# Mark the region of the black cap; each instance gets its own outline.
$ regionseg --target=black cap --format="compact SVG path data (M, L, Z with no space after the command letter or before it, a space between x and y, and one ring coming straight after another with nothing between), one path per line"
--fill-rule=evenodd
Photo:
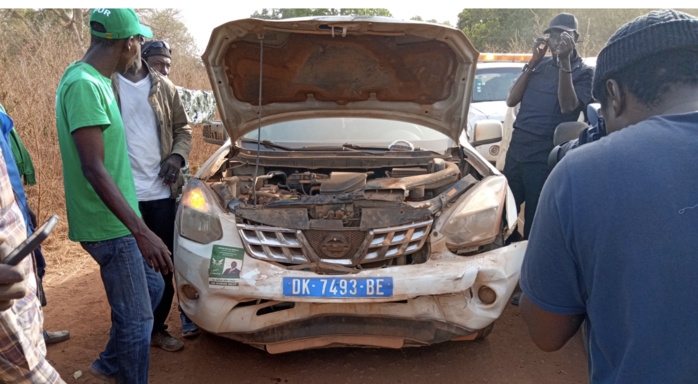
M549 24L549 28L544 31L545 34L550 33L554 29L558 29L569 32L573 31L577 32L578 22L575 16L571 14L567 13L560 13L553 18Z
M168 43L163 41L149 41L144 44L141 49L143 59L146 59L151 56L157 55L161 55L167 57L171 59L171 49Z
M663 10L659 11L653 11L637 18L618 29L600 52L597 58L593 84L593 95L597 100L603 90L604 82L614 73L624 69L644 58L662 51L685 48L698 49L698 18L691 15L673 10Z

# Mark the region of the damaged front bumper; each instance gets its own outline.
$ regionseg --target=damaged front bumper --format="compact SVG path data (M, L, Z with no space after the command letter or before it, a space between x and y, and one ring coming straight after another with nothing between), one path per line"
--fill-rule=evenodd
M349 275L322 275L312 272L290 269L283 266L253 258L245 254L242 246L231 246L229 239L204 245L175 236L175 273L180 305L185 312L201 329L276 353L295 350L340 345L356 345L395 348L417 345L426 345L453 339L474 338L500 316L519 279L520 269L527 243L521 242L472 256L461 256L450 253L438 240L432 242L430 259L424 263L365 270ZM392 294L388 297L305 297L284 295L284 287L290 280L303 281L335 277L349 279L390 280ZM220 278L224 258L218 257L221 250L238 255L240 277Z

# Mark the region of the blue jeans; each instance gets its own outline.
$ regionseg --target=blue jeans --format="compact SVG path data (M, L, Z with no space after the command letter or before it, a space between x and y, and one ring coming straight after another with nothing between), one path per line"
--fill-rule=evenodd
M102 374L112 377L118 377L120 383L147 383L148 379L150 339L153 322L153 310L160 302L164 288L164 283L161 275L148 267L137 246L135 239L131 234L120 238L97 242L80 242L82 246L100 266L100 273L111 309L111 321L110 338L105 349L92 365Z

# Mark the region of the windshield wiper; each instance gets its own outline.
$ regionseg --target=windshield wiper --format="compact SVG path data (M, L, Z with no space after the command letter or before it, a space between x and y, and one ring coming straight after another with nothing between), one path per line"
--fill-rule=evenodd
M276 148L288 151L293 151L298 149L279 145L269 140L262 140L258 143L263 146L269 148ZM241 141L245 143L257 143L257 140L248 138L242 138Z

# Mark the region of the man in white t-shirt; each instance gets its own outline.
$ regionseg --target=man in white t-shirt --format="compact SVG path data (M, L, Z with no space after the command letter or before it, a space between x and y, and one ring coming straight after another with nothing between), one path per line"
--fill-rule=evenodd
M139 208L146 224L154 233L158 235L172 252L174 225L178 198L181 194L185 181L181 169L185 164L191 150L191 129L179 95L174 85L167 79L151 68L142 60L138 60L123 74L118 74L112 77L112 85L116 99L119 104L124 125L128 152L134 177ZM165 321L169 314L174 295L173 276L169 273L163 275L165 282L165 291L161 301L154 311L154 321L151 345L158 346L167 351L178 351L185 345L182 341L169 335Z

